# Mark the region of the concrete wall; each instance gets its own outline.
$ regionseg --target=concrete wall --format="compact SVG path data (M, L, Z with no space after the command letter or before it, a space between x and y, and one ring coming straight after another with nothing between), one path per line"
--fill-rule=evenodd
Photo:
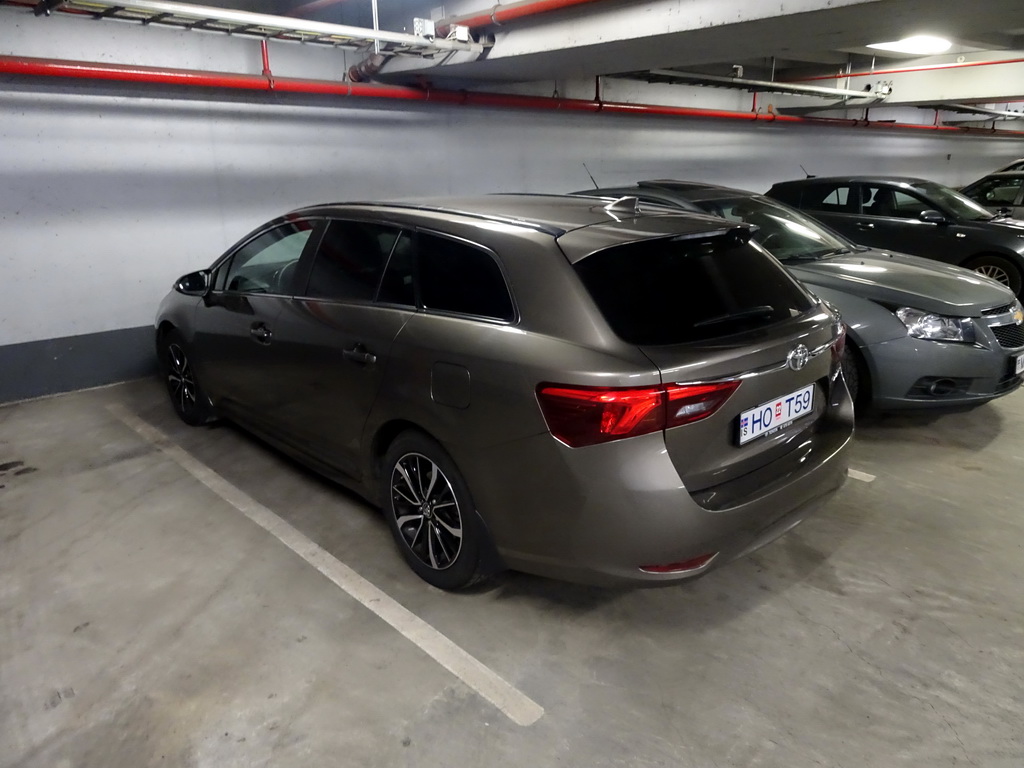
M0 401L108 382L152 370L148 327L158 302L178 275L205 266L247 230L286 210L317 201L502 191L569 191L589 186L584 161L602 185L658 177L692 178L764 191L774 181L801 176L800 163L812 173L877 172L912 174L960 185L1024 153L1021 140L870 129L842 129L723 121L506 110L349 100L302 102L252 96L249 104L227 94L113 90L84 84L6 80L0 92ZM259 72L258 49L252 41L65 18L35 19L0 7L0 53ZM283 74L338 77L347 65L341 52L291 45L274 52Z

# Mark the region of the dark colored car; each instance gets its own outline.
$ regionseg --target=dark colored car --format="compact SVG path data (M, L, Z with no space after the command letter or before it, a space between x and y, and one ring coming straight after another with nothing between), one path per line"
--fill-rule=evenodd
M750 228L705 216L673 213L641 214L635 208L561 196L490 196L405 203L351 203L304 208L270 222L245 237L207 269L184 276L162 303L156 321L156 341L172 404L190 425L225 416L381 506L403 557L420 577L441 588L457 588L501 567L590 582L668 582L693 577L764 545L794 526L841 486L854 411L841 372L842 325L832 313L750 239Z
M968 185L961 190L962 194L972 199L996 214L1007 214L1018 219L1024 219L1024 170L994 173Z
M1001 172L1020 171L1024 171L1024 158L1020 158L997 170L996 173Z
M789 206L756 193L689 181L655 180L628 186L580 191L581 195L634 196L644 203L694 210L757 226L754 238L774 254L800 281L840 310L849 331L844 353L844 373L847 385L858 404L888 409L976 405L1017 390L1024 366L1024 314L1010 289L963 269L907 255L870 249L857 245Z
M1020 298L1024 281L1024 222L996 215L957 191L931 181L910 178L861 176L816 178L777 183L765 194L804 211L857 243L877 248L890 249L965 267L1002 282Z

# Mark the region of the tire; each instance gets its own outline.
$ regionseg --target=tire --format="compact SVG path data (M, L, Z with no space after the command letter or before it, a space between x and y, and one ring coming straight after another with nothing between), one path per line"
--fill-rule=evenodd
M854 404L858 408L865 408L870 403L870 381L866 365L861 354L852 343L848 337L841 357L841 366L844 378Z
M172 406L181 420L192 426L202 425L212 420L213 416L209 401L196 376L190 357L190 353L180 332L173 329L163 335L159 346L161 370Z
M1020 267L1007 259L994 254L982 254L965 262L963 266L985 276L993 279L1010 288L1016 296L1020 296L1023 282Z
M412 570L426 582L441 589L454 590L464 588L480 580L482 541L483 534L468 487L452 459L437 442L418 432L405 432L398 436L385 454L381 474L383 510L400 552Z

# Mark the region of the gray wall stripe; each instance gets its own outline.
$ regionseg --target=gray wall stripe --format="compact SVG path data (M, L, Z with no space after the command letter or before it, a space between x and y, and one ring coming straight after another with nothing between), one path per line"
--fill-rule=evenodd
M155 374L157 367L153 326L144 326L112 331L0 346L0 403L97 386Z

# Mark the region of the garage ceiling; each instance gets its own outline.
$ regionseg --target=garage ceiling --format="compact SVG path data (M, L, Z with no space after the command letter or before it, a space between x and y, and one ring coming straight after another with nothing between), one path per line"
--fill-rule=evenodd
M601 77L625 77L643 81L674 82L673 71L686 73L678 82L746 90L771 90L730 79L798 82L868 93L884 92L884 106L916 105L969 112L970 105L983 105L989 120L1014 118L1024 99L1024 4L1019 0L791 0L771 2L745 0L652 0L643 3L618 0L534 0L499 4L467 0L444 4L403 0L223 0L222 7L294 17L299 25L312 21L363 27L377 27L390 32L414 33L413 18L433 19L441 31L451 19L473 19L471 44L422 56L391 56L372 77L388 83L491 90L515 83L579 81ZM914 34L938 35L954 42L948 54L923 59L868 49L866 44L897 39ZM877 99L809 97L789 94L773 98L778 111L811 112L877 103ZM523 17L497 24L480 22L496 10L507 13L510 8L524 11ZM30 0L0 0L23 5ZM716 78L701 82L701 74Z

